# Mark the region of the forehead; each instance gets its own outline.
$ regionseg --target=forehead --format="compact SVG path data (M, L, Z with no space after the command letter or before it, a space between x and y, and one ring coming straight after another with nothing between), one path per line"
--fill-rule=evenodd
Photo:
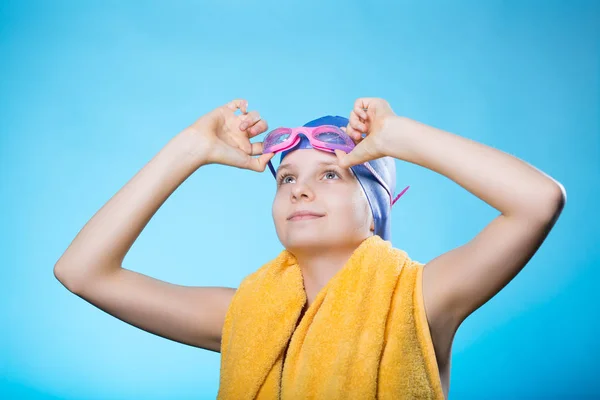
M282 161L278 168L278 171L282 169L297 168L303 168L317 165L321 163L333 163L337 164L337 156L333 153L312 149L299 149L289 153Z

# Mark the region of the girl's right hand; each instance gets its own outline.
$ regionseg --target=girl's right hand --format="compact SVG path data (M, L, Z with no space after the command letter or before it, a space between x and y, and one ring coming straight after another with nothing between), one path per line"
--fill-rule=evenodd
M200 154L202 164L222 164L261 172L265 170L267 162L273 157L274 153L263 154L263 142L250 143L250 139L266 131L268 127L267 122L261 119L257 111L247 112L248 101L241 99L236 99L204 115L183 131L194 138L193 142L197 143L195 153ZM243 112L239 116L234 113L239 109ZM257 155L261 157L251 157Z

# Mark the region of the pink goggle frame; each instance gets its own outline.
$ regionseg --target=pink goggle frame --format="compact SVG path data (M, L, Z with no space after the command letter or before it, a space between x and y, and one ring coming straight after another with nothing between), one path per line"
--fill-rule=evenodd
M339 127L332 125L320 125L322 126L310 127L287 128L283 127L277 128L269 132L263 141L263 153L276 153L285 151L297 145L301 139L299 135L302 134L309 140L313 148L334 153L335 148L348 153L356 146L351 137ZM362 163L384 188L390 195L390 203L392 207L400 197L408 190L409 186L404 189L394 198L390 188L368 162ZM270 170L274 177L276 177L276 172L270 160L268 164Z

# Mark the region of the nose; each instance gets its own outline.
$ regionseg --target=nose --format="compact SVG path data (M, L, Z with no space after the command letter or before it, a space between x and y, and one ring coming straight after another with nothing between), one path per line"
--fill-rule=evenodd
M310 201L314 200L314 192L310 186L306 182L298 180L297 182L293 184L293 187L290 194L292 202L298 201L298 200L302 199Z

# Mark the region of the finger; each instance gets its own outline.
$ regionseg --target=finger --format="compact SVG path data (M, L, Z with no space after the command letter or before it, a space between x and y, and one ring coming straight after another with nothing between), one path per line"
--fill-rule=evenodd
M359 98L355 101L354 105L354 109L362 110L365 114L369 115L368 114L367 112L371 103L372 98L364 97L363 98Z
M248 138L252 138L264 132L268 129L268 125L266 121L261 119L260 121L253 126L248 130Z
M240 109L242 110L243 114L246 114L247 112L248 103L247 100L241 99L236 99L226 104L227 108L234 112Z
M251 153L249 153L253 156L262 155L262 154L264 150L263 142L254 142L256 143L251 143Z
M356 143L361 137L361 132L359 132L354 129L350 123L349 123L346 128L346 132Z
M378 98L363 97L365 98L360 98L356 100L355 105L355 109L362 111L361 119L364 120L361 122L367 122L371 118L377 113L378 105Z
M350 136L350 137L355 143L356 145L357 139L357 135L351 131L348 131L348 127L346 126L344 127L340 127L341 131L342 130Z
M360 121L358 116L354 109L351 113L350 120L349 118L349 123L353 129L354 130L363 133L367 133L368 131L366 124Z
M258 112L256 111L251 111L244 116L239 128L241 130L245 130L261 120L261 118Z
M359 117L364 121L368 120L368 116L366 112L362 107L357 107L355 104L355 108L353 110L357 115Z

